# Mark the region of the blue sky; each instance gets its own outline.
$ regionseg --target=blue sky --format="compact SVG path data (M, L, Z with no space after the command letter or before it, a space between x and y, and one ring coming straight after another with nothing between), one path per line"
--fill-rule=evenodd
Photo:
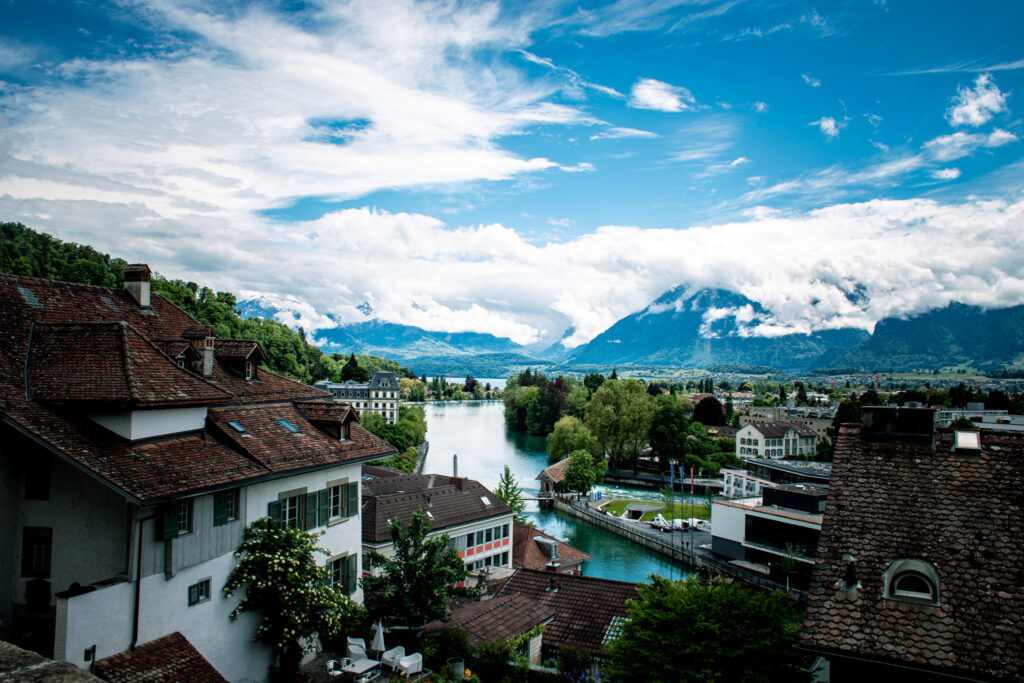
M727 287L762 302L773 318L760 334L872 325L883 316L908 314L957 300L989 306L1024 303L1024 220L1021 110L1024 4L1007 2L760 2L740 0L462 3L454 2L65 2L0 0L0 216L151 265L165 275L195 279L282 306L281 319L314 330L361 318L364 301L382 319L435 329L489 331L523 343L548 344L572 327L567 346L582 343L675 285ZM862 302L846 295L861 288L869 294Z

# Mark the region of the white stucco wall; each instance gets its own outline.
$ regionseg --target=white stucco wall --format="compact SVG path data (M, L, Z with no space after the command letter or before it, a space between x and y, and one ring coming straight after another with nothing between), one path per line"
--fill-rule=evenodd
M189 407L181 408L155 409L93 414L89 416L93 421L111 431L129 440L136 440L196 430L204 428L207 415L207 407Z
M746 509L735 507L716 500L712 505L712 524L713 536L724 538L741 544L744 539ZM738 499L731 502L744 502L749 500L752 504L759 499Z

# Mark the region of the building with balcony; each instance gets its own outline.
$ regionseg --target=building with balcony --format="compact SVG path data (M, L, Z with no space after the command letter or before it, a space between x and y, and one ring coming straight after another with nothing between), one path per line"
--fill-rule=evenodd
M794 587L805 589L808 584L818 542L828 487L818 484L780 484L763 488L759 497L732 499L716 498L712 504L712 552L743 567L762 573L781 583L789 582Z
M0 626L0 638L82 667L179 632L228 681L264 681L272 652L252 639L260 616L249 612L233 623L227 617L242 597L225 598L222 591L249 522L268 515L304 529L320 529L337 588L357 599L361 533L359 518L360 463L392 454L394 449L359 426L357 413L320 391L258 367L264 352L254 340L223 340L159 294L150 294L150 270L144 266L127 266L124 290L0 274L0 520Z
M721 470L723 485L722 495L729 498L738 497L756 497L760 495L763 488L783 484L808 483L828 485L831 469L831 463L810 461L757 459L747 457L742 459L745 469L725 468Z
M397 423L399 415L400 389L397 377L391 371L377 371L369 382L359 383L351 380L340 383L321 381L315 383L314 387L328 392L338 401L347 403L359 411L369 411L379 413L389 425Z

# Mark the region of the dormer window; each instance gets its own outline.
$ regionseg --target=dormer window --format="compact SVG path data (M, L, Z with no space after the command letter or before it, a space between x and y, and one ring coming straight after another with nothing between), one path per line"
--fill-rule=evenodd
M885 594L888 599L909 602L938 605L940 600L940 585L938 572L933 565L922 560L916 559L901 559L893 562L887 569L885 573Z
M246 361L245 366L245 380L252 380L254 377L254 363L250 361Z

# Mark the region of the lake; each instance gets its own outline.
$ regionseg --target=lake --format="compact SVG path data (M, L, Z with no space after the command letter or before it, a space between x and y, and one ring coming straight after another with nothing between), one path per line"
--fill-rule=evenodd
M504 423L502 402L460 402L430 403L425 406L430 446L422 471L449 475L453 474L453 456L458 455L458 474L479 481L490 490L496 488L504 466L508 465L524 494L535 494L539 488L536 477L547 464L546 439L509 430ZM528 502L528 515L537 527L594 556L583 567L584 575L638 582L651 573L680 579L680 567L665 557L584 522L549 510L540 511L536 502ZM658 499L657 492L621 487L598 486L603 496Z

